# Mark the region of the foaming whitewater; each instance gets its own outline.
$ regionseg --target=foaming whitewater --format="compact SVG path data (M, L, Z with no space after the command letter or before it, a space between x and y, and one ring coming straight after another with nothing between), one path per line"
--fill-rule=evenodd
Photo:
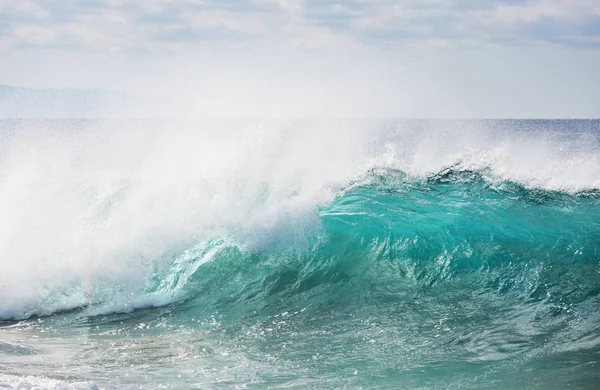
M598 382L600 343L600 121L219 120L196 121L92 120L2 121L0 129L0 321L0 371L13 378L10 387L23 378L46 387L92 382L103 388L341 387L470 388L545 388L549 386L587 388Z

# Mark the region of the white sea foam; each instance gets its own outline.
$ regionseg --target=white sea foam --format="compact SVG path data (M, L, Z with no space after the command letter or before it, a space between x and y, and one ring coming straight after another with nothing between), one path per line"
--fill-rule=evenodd
M44 378L34 377L32 376L22 377L0 374L0 389L5 390L100 390L94 383L88 382L70 382Z
M490 180L512 180L531 187L572 192L600 187L600 159L597 136L589 133L565 134L542 128L525 131L510 130L510 122L501 129L488 128L485 123L444 122L394 122L329 120L325 121L227 121L213 120L200 122L102 121L42 121L2 123L0 170L0 318L20 318L88 305L96 305L92 314L169 303L174 294L148 294L151 275L166 272L179 253L205 239L234 236L241 243L259 250L274 245L300 245L307 229L318 228L316 205L326 202L350 181L374 166L398 168L417 180L458 162L463 168L491 168Z

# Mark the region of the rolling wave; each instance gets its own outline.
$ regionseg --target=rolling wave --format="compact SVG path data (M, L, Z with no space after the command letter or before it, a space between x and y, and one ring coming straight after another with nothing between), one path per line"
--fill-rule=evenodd
M331 202L318 208L319 227L302 231L303 244L299 246L295 237L281 237L269 247L250 247L234 234L196 242L187 247L164 256L163 266L149 264L143 288L132 292L124 285L99 284L93 287L75 283L66 290L55 292L32 308L16 317L53 313L43 309L61 310L82 307L93 315L115 311L128 311L138 307L158 306L180 301L197 300L206 310L259 311L276 312L291 304L319 304L331 300L340 304L355 305L366 295L375 305L379 299L394 301L412 299L440 286L458 284L471 294L496 295L508 308L529 302L549 310L565 310L595 298L599 291L595 285L600 270L598 260L600 253L600 195L596 189L570 193L526 188L514 182L491 182L485 179L488 171L471 171L452 166L421 180L410 180L403 171L382 168L372 169L352 182L335 196ZM567 286L577 286L574 292Z

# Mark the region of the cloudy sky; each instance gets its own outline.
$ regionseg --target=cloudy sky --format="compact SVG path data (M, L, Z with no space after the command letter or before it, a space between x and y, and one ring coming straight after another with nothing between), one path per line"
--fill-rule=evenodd
M263 110L266 114L286 112L309 113L318 108L339 114L468 117L600 117L600 0L591 0L271 0L0 0L0 84L39 87L102 88L159 94L181 100L194 98L198 105L209 105L222 111L253 102L252 110Z

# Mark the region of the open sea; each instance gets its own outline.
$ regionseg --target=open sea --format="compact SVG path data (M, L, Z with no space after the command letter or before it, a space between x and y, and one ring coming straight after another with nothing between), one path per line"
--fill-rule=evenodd
M162 120L0 119L0 389L54 390L133 389L600 389L600 120L271 120L249 119Z

